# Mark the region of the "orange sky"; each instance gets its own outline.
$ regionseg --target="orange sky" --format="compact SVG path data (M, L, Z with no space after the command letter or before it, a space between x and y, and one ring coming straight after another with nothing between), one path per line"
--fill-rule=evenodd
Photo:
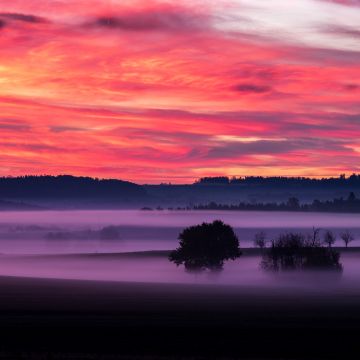
M360 172L360 0L302 0L291 2L284 0L183 0L59 0L53 1L31 0L0 1L0 176L31 174L69 174L120 178L141 183L172 182L191 182L200 176L217 175L273 175L336 176L342 173Z

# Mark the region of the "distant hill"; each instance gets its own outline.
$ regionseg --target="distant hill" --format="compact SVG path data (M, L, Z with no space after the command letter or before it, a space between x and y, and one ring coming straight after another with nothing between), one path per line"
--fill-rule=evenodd
M61 202L72 207L77 207L77 204L83 207L92 207L104 204L124 205L130 203L146 200L147 195L145 190L139 185L129 182L111 179L101 179L86 177L78 177L66 175L60 176L35 176L13 177L4 177L0 178L0 199L21 201L36 200L36 203L47 204L53 202L57 203Z
M341 176L337 178L311 179L313 178L262 177L228 178L229 177L203 178L192 184L182 185L161 184L157 185L140 185L126 181L111 179L101 179L86 177L77 177L69 175L55 176L36 176L6 177L0 178L0 200L18 203L31 204L44 208L63 209L106 209L154 207L160 206L165 207L194 206L213 202L224 205L244 203L254 204L259 203L282 203L293 197L297 198L302 203L311 203L315 200L324 201L335 199L346 198L351 191L360 199L360 175L353 175L349 177Z
M10 201L0 200L0 211L22 211L37 210L41 210L45 209L41 207L36 205L33 205L21 202L16 202Z
M206 177L202 178L190 185L172 185L168 184L156 185L144 185L145 188L152 199L158 199L154 206L187 206L192 207L195 205L206 204L212 202L225 205L237 204L241 202L253 204L273 202L277 203L286 202L289 198L296 197L303 203L311 203L315 200L319 200L324 201L336 198L346 198L350 192L354 192L358 197L360 194L360 175L355 174L348 177L342 175L336 178L327 178L319 179L303 177L268 177L254 176L239 178L230 178L225 176L215 177Z

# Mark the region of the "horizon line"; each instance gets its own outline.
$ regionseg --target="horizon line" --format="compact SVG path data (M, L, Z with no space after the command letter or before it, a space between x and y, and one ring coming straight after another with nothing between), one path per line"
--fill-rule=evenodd
M152 182L139 182L134 180L130 180L122 178L108 177L104 177L85 175L76 175L67 173L51 174L34 174L12 175L6 175L0 176L0 179L12 178L35 177L63 177L84 178L88 178L96 180L113 180L126 182L133 183L139 185L190 185L195 183L202 179L228 178L229 180L234 179L259 178L267 179L276 178L285 178L289 179L293 178L310 179L314 179L318 180L325 179L339 179L344 176L346 180L352 175L360 175L360 173L353 172L350 174L343 173L336 175L280 175L276 176L262 175L215 175L203 176L189 180L192 182L173 182L166 179Z

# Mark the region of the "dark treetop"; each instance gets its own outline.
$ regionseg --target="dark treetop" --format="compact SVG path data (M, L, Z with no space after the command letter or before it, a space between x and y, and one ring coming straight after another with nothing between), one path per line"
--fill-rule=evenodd
M171 253L169 259L178 265L183 264L187 270L216 269L221 269L225 260L234 259L238 258L241 254L239 246L239 240L231 227L218 220L211 223L204 223L200 225L192 226L185 229L180 233L179 238L180 241L179 248Z

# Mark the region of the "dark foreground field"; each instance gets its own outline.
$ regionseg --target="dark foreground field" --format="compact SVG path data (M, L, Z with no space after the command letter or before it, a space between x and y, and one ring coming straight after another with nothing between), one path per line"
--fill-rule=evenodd
M341 359L358 358L360 329L360 294L343 293L299 292L291 293L278 290L265 292L250 288L232 287L218 287L211 285L134 284L84 281L50 280L2 277L0 281L0 354L3 359L95 359L212 358L277 358L285 359L308 358L336 358Z

